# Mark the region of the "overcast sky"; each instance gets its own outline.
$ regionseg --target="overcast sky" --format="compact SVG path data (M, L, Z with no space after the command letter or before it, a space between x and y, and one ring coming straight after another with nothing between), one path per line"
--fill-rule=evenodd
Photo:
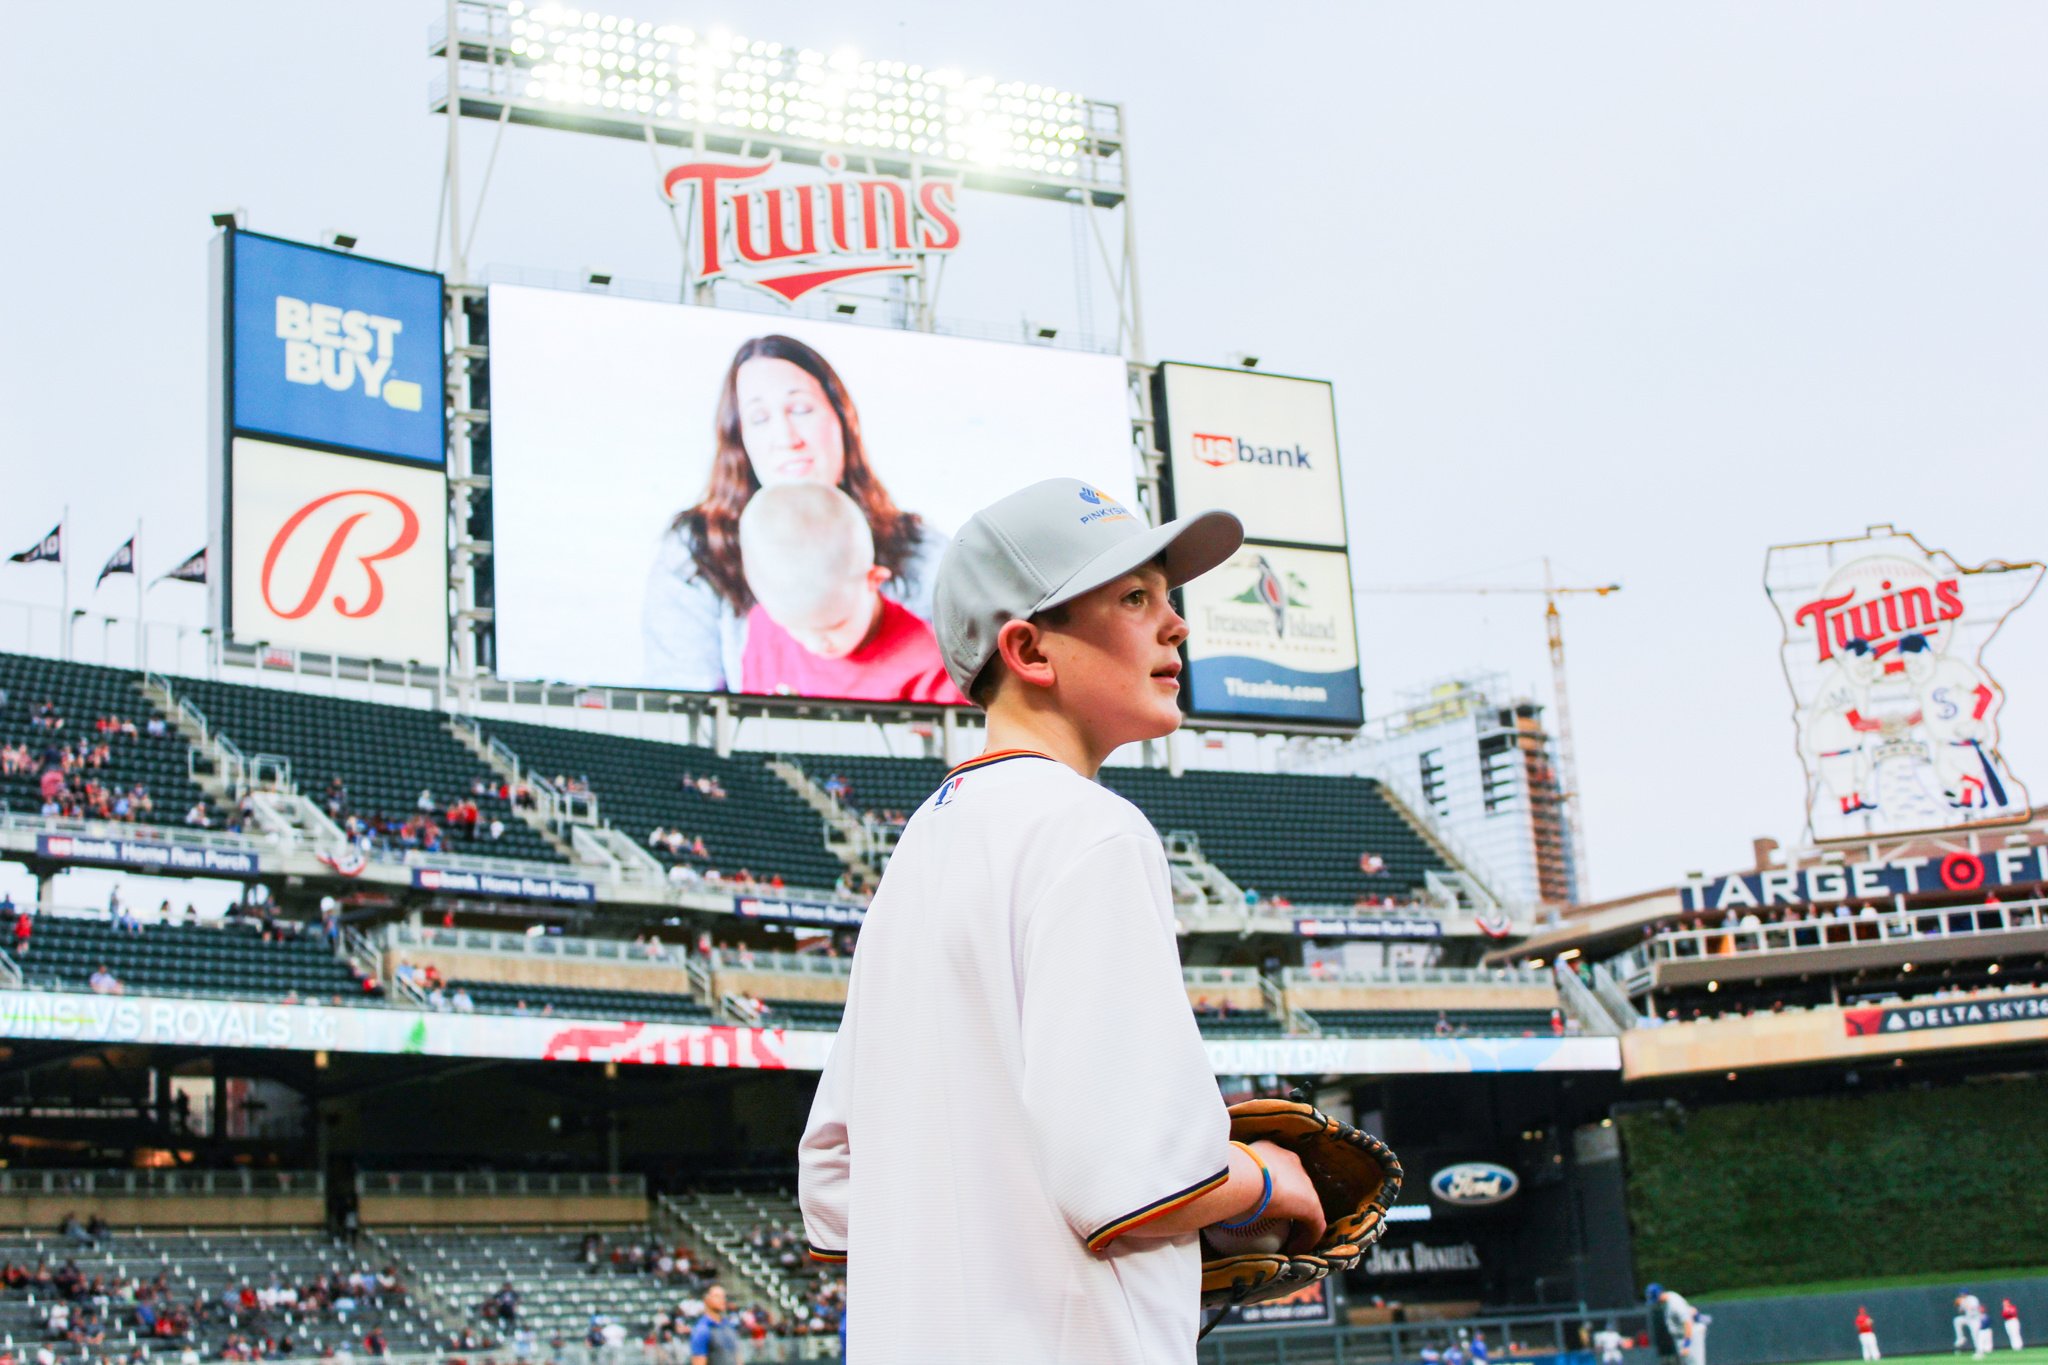
M1765 548L1893 522L1966 561L2048 555L2042 451L2048 434L2048 8L2035 4L1129 4L789 3L644 0L632 16L1055 85L1127 103L1149 357L1222 362L1233 352L1335 382L1360 582L1537 582L1547 554L1567 581L1622 581L1622 595L1565 607L1594 893L1608 896L1746 863L1750 837L1798 835L1802 786L1773 613L1760 587ZM431 265L445 126L426 112L430 3L11 6L0 97L10 209L0 220L10 306L0 332L1 553L31 542L70 503L76 556L95 564L144 516L146 573L203 544L207 214L246 204L253 229L301 238L344 227L368 254ZM640 146L517 128L503 144L472 262L674 279L676 245ZM1361 597L1360 622L1370 712L1449 672L1491 669L1548 696L1540 600ZM1041 226L986 230L944 300L966 322L1073 308L1069 211L1050 208ZM2009 693L2004 748L2016 774L2048 799L2048 605L2017 614L1986 659ZM0 601L45 600L49 572L0 565ZM199 591L171 585L152 594L151 610L197 621ZM472 198L491 136L480 124L464 130ZM0 644L19 639L21 610L0 605ZM96 605L125 610L125 586Z

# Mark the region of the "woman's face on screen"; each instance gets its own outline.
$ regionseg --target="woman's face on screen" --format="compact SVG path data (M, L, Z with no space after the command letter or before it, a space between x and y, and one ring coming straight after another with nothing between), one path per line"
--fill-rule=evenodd
M758 482L763 486L802 481L838 485L844 471L844 443L841 422L817 379L796 363L777 358L759 357L743 362L735 379L741 438Z

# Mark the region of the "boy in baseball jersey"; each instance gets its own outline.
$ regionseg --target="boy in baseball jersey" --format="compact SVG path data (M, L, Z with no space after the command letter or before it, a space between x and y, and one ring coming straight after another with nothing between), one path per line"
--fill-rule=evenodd
M955 769L910 819L864 922L845 1011L799 1150L800 1198L813 1257L848 1262L849 1339L864 1365L1185 1365L1194 1358L1200 1294L1199 1229L1216 1222L1271 1217L1296 1220L1293 1246L1311 1245L1323 1222L1312 1185L1284 1148L1236 1145L1180 977L1164 851L1145 816L1093 779L1116 747L1169 734L1179 724L1179 647L1187 632L1167 592L1228 558L1243 534L1235 517L1213 511L1153 529L1109 495L1070 479L1053 479L1005 498L972 517L952 542L936 577L934 625L951 680L988 712L987 752Z
M1874 1321L1865 1306L1859 1305L1854 1322L1861 1352L1861 1359L1865 1361L1877 1361L1881 1359L1878 1343L1874 1328Z

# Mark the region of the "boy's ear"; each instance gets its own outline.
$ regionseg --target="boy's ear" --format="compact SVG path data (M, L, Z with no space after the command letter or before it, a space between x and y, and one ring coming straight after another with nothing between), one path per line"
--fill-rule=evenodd
M871 588L879 589L892 575L892 570L878 564L868 569L867 580Z
M1053 663L1043 648L1043 627L1028 619L1012 619L1000 627L997 638L997 654L1009 672L1023 682L1043 688L1052 686L1056 679Z

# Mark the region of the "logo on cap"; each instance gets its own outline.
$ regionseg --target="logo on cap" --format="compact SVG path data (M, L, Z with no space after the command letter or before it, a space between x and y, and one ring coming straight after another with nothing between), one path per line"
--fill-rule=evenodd
M1130 515L1127 509L1107 495L1084 484L1078 494L1082 501L1100 509L1085 514L1079 519L1083 526L1094 523L1129 519Z

